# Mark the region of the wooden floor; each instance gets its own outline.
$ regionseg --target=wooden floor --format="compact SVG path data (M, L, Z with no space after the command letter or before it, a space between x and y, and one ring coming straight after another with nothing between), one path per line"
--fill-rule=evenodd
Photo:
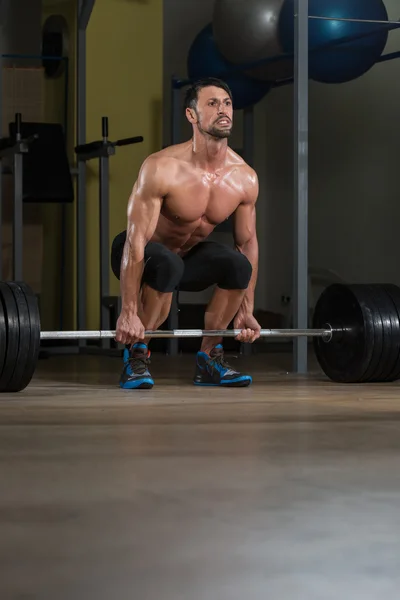
M22 394L0 396L0 600L376 600L399 598L400 575L400 384L340 386L327 381L312 361L309 377L290 375L291 356L264 354L231 361L254 376L254 385L246 389L197 388L191 384L195 356L173 358L155 354L150 368L157 382L153 390L128 392L117 387L122 360L95 356L59 357L41 361L33 382Z

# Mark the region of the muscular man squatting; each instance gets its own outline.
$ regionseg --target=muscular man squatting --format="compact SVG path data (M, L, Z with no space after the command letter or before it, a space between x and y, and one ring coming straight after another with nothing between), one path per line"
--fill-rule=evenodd
M258 244L256 232L256 202L258 194L257 174L228 145L233 119L232 95L228 85L217 79L204 79L188 88L185 101L186 116L193 128L193 137L188 142L171 146L149 156L143 163L129 199L127 213L127 230L117 235L113 242L111 257L113 272L120 279L122 303L122 309L117 322L115 339L128 347L124 351L124 366L119 385L126 389L152 388L154 382L149 370L149 339L145 339L144 331L158 329L168 316L174 290L200 291L215 285L213 295L205 311L204 329L226 329L234 318L234 329L240 329L239 341L252 343L259 337L261 327L253 315L255 289L258 267ZM252 376L235 371L224 359L222 338L204 337L196 359L194 384L239 387L251 385ZM206 239L218 224L225 220L233 214L234 248Z

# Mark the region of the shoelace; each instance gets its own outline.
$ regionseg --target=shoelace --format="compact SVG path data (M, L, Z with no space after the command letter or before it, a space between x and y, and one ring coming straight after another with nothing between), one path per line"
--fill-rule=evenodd
M147 370L150 363L150 359L146 356L142 356L134 355L129 358L129 363L131 367L133 373L138 374L144 374Z
M224 368L224 369L229 370L233 370L231 366L228 364L224 358L224 356L223 352L216 352L211 356L210 357L210 367L215 371L215 367L213 363L216 363Z

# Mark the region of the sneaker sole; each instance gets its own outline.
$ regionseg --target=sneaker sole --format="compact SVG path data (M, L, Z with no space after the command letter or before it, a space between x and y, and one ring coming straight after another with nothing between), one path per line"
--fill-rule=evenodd
M121 389L130 389L128 390L137 389L150 389L154 386L154 382L152 380L148 379L149 380L134 381L122 383L119 384Z
M213 383L205 383L193 381L194 385L202 387L248 387L252 384L252 380L243 380L241 381L235 382Z

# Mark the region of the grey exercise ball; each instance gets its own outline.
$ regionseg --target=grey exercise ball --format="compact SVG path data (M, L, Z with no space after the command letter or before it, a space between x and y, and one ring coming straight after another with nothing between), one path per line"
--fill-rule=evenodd
M250 63L282 54L282 50L279 40L279 16L285 0L215 0L212 23L214 39L219 50L227 60L237 65ZM276 81L293 75L293 60L285 59L263 65L246 71L247 74L255 78L270 81Z

